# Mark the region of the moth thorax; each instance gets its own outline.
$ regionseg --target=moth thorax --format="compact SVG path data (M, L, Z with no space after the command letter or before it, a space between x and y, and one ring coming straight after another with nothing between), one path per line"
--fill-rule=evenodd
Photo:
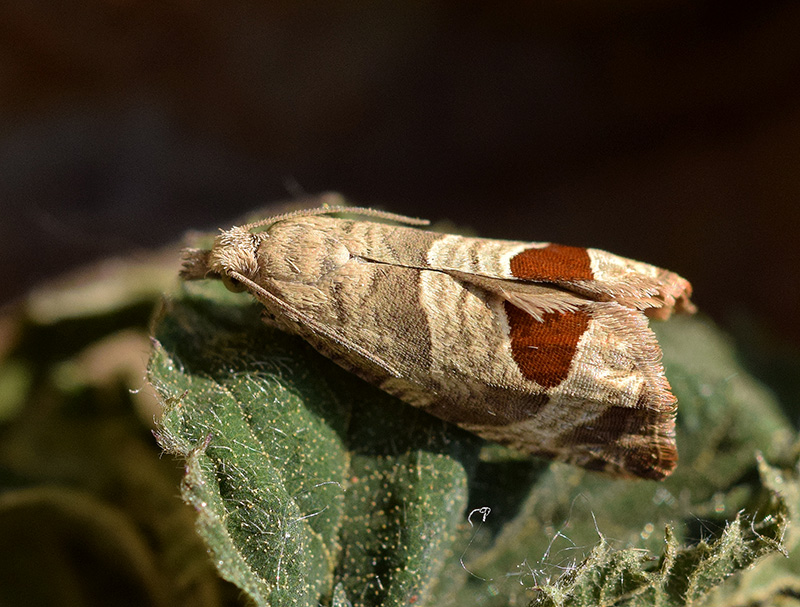
M258 240L257 236L244 229L236 227L221 234L215 239L210 258L210 265L212 270L222 275L227 275L231 270L252 279L258 272L258 265L256 257L256 250Z
M311 222L305 222L299 225L288 223L274 225L260 241L258 247L258 256L262 277L284 282L315 284L326 276L338 271L351 260L351 254L345 242L345 235L319 229Z

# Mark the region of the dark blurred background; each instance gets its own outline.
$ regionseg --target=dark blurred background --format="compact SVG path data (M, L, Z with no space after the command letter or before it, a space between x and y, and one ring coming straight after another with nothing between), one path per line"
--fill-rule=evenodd
M600 247L675 270L693 281L699 306L722 323L742 312L793 343L800 344L800 261L795 243L800 219L800 2L593 1L474 4L465 3L245 2L93 0L77 3L28 0L0 6L0 251L4 274L1 301L13 300L41 280L87 261L175 241L187 228L215 228L266 202L330 189L356 202L476 228L482 235Z

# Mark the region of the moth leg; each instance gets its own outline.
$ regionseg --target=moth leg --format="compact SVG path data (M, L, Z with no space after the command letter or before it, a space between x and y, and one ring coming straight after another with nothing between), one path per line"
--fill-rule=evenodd
M279 330L286 331L286 324L282 322L279 316L265 308L263 308L261 314L261 320L268 326Z

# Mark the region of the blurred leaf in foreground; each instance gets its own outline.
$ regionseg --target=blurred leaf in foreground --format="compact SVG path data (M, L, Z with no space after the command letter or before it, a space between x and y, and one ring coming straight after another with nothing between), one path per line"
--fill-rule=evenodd
M214 607L222 603L221 585L193 528L191 512L175 495L180 474L172 460L162 458L151 433L155 399L144 378L149 346L147 323L160 293L174 281L177 246L168 251L126 260L109 260L37 288L30 296L0 312L0 605L66 605L87 606L113 605Z

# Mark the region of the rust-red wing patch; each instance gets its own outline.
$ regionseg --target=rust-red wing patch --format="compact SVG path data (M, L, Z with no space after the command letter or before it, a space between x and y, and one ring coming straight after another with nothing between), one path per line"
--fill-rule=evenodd
M566 379L580 339L589 326L590 314L582 309L564 313L554 312L545 314L541 322L532 317L529 313L519 309L509 302L505 302L504 306L510 328L510 336L512 355L519 369L525 377L546 388L551 388L559 385Z
M510 259L510 269L514 277L524 279L557 282L588 280L594 279L588 252L585 248L551 244L542 248L527 248Z

